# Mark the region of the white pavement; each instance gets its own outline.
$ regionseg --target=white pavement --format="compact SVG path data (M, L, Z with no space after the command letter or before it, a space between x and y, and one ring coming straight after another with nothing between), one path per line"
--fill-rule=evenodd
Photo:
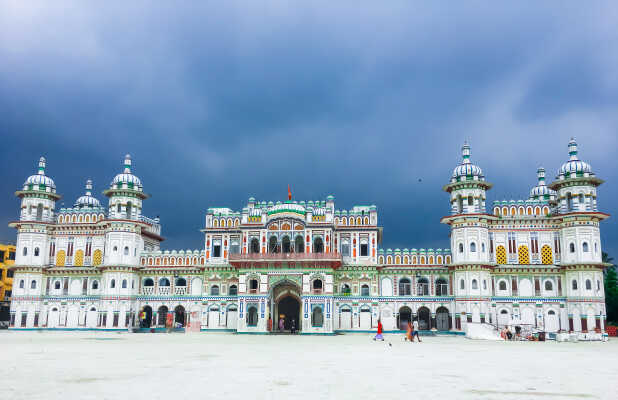
M400 335L386 335L386 342L373 342L368 334L350 334L342 336L259 336L209 333L193 334L142 334L87 332L20 332L0 331L0 392L5 399L212 399L370 399L379 400L402 399L572 399L583 398L616 399L618 388L618 342L615 338L606 343L504 342L476 341L458 337L423 337L423 344L403 342Z

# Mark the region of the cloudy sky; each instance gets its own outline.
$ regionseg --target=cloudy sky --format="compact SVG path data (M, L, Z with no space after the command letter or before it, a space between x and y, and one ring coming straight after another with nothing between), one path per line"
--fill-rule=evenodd
M251 195L260 200L285 200L289 183L295 199L316 200L334 194L339 210L358 204L377 204L384 233L383 247L449 247L448 230L438 219L449 212L448 195L440 190L460 160L460 147L465 139L472 145L472 158L494 185L487 199L525 199L536 180L536 167L545 166L551 179L567 156L567 142L572 135L578 139L580 155L606 183L599 190L599 208L617 215L618 181L618 7L614 3L545 2L483 3L397 2L264 2L99 2L94 6L83 3L0 1L0 178L0 240L14 240L16 234L5 225L18 216L19 201L13 194L34 170L41 154L48 158L48 175L53 177L67 207L82 193L85 180L92 177L98 197L121 167L124 153L132 154L135 171L152 197L144 203L144 214L162 217L165 248L201 248L203 216L208 207L224 206L240 210ZM603 248L618 258L618 223L614 217L602 225Z

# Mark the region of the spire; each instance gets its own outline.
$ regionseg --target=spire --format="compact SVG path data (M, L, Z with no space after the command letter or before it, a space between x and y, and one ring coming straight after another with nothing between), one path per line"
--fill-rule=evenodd
M40 157L38 168L38 174L41 175L45 175L46 160L45 157Z
M543 167L539 167L537 171L538 183L539 186L545 186L545 170Z
M470 147L466 141L462 147L462 150L463 164L470 164Z
M124 173L128 173L127 174L131 173L131 158L130 154L126 154L125 156L124 165Z
M568 146L570 158L570 160L578 160L577 154L578 152L577 148L577 144L574 137L573 139L573 136L569 142Z
M90 179L88 179L85 186L86 190L86 196L91 196L92 184L92 180Z
M290 189L290 185L288 183L288 200L291 201L292 199L292 194Z

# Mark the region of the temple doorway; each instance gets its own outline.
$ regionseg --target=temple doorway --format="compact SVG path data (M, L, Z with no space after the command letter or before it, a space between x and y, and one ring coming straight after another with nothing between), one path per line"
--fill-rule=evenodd
M300 303L295 297L291 296L286 296L279 300L276 307L277 313L276 315L277 331L280 331L279 320L283 318L284 331L289 332L292 328L292 324L294 324L296 330L299 330L300 312Z
M296 331L300 331L302 326L301 321L301 302L300 297L301 289L297 284L288 280L284 280L273 287L271 294L271 306L272 332L285 332L289 333L292 329L293 324ZM280 320L283 320L283 330L280 326Z

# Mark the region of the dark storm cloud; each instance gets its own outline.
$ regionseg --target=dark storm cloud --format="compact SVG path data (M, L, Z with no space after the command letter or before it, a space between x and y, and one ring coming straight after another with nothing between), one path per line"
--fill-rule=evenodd
M618 92L617 11L613 3L556 7L522 3L514 5L469 2L464 5L427 6L410 2L331 4L327 2L300 5L280 2L211 3L162 5L155 2L108 3L90 7L80 3L1 2L0 17L0 130L3 139L0 154L4 189L0 195L0 217L4 222L16 218L19 204L12 194L33 171L39 155L47 155L49 172L68 206L81 194L86 177L94 178L96 191L101 192L120 169L124 153L133 154L134 170L152 196L144 205L146 215L161 215L167 248L200 248L204 211L213 205L240 209L250 195L262 200L284 200L290 183L296 199L317 200L334 193L338 208L350 209L354 204L377 204L384 229L384 247L449 247L448 230L438 219L448 213L448 196L440 190L459 161L462 141L471 141L473 159L495 185L488 199L526 198L539 164L546 167L550 178L567 157L566 144L570 136L577 136L582 156L606 182L599 191L599 205L604 212L616 212L616 144ZM612 219L603 226L604 249L618 252L616 224ZM11 240L15 232L0 226L0 237Z

